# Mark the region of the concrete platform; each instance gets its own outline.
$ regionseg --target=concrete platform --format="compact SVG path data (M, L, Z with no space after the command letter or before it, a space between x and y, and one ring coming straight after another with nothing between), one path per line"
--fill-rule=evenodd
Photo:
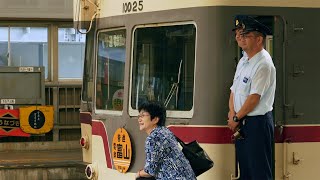
M37 150L29 151L4 151L0 152L0 179L3 180L68 180L82 180L86 179L85 177L84 170L86 165L82 163L82 156L81 149L74 149L70 150L45 150L35 151Z

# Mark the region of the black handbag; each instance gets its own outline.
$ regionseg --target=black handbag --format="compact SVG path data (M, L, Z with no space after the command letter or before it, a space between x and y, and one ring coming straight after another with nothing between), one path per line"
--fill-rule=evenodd
M205 172L211 168L213 167L214 163L207 154L201 147L197 141L195 140L187 144L185 143L176 136L175 136L177 140L182 147L182 151L186 158L188 159L191 166L196 176L198 176Z

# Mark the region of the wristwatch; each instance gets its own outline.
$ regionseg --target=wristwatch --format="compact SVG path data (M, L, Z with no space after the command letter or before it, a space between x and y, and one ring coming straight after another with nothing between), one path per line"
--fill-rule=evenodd
M237 115L233 116L233 121L235 122L239 122L239 120L237 116L235 116Z

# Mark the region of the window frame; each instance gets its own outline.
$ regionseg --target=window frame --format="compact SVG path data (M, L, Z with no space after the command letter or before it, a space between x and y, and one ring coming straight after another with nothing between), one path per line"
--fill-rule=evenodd
M195 51L194 56L195 54L194 61L194 68L193 77L194 75L193 84L193 92L192 103L192 107L189 111L173 110L167 110L167 117L170 118L192 118L194 113L195 87L196 72L197 56L197 26L195 22L193 21L184 21L186 22L181 22L163 23L151 24L137 25L133 28L131 36L131 40L130 59L130 73L129 90L129 94L128 101L129 99L128 108L128 112L130 116L138 116L139 112L138 113L138 109L133 109L131 105L132 101L131 100L132 96L133 76L133 72L134 56L133 58L134 52L135 37L134 35L137 29L141 28L156 27L172 26L181 25L194 25L196 34L195 35Z
M98 58L98 46L99 40L98 38L100 33L107 32L117 31L120 30L124 30L126 35L125 42L126 47L125 48L126 51L125 56L125 62L124 66L126 66L127 60L127 56L126 58L127 52L127 29L124 27L120 27L118 28L102 29L97 31L96 33L94 49L94 65L94 87L93 108L95 113L98 114L104 114L120 116L122 115L125 107L124 104L124 98L123 101L123 107L121 111L113 110L101 109L97 109L96 106L96 102L97 94L96 96L97 80L97 74L98 62L97 64ZM124 77L123 81L125 85L125 80L126 72L124 69ZM125 90L125 87L124 88Z

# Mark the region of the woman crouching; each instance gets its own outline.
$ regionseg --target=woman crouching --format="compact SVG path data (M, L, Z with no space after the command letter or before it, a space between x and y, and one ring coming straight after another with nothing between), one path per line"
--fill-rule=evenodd
M140 179L173 180L179 179L180 180L195 180L196 178L194 173L190 165L188 160L187 160L179 147L175 137L173 133L169 129L165 127L166 115L166 110L162 104L158 102L153 101L149 102L146 102L140 105L138 109L139 111L138 122L140 131L145 131L148 135L145 142L145 151L146 157L145 162L144 169L140 170L136 173L136 179Z

